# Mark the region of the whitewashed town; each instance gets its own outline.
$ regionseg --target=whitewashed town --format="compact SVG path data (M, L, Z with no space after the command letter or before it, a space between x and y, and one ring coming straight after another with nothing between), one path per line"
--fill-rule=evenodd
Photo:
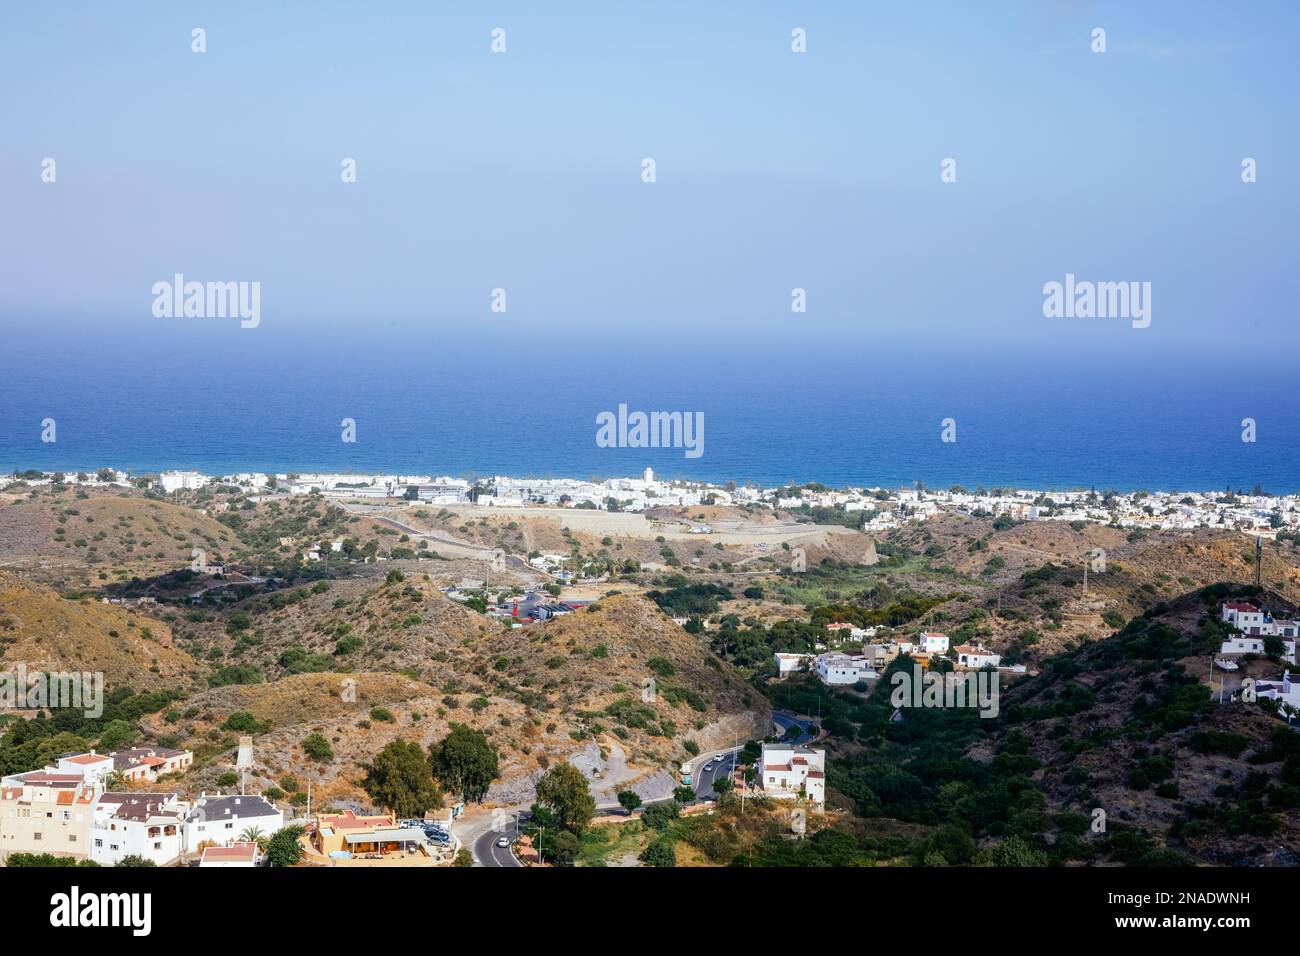
M1040 490L1013 488L927 488L846 487L837 491L815 483L767 489L750 482L717 484L657 478L650 468L640 477L597 480L496 476L474 479L447 476L350 473L237 473L217 476L179 469L139 475L104 467L92 472L14 472L0 487L20 481L34 487L55 484L152 488L166 494L224 485L261 495L318 495L351 500L407 499L430 505L472 505L483 508L541 506L633 512L711 505L791 511L823 509L861 515L860 530L883 533L911 521L922 521L945 512L1028 521L1096 522L1126 528L1165 530L1208 528L1240 530L1270 538L1280 531L1300 530L1300 493L1269 494L1263 490L1184 491Z

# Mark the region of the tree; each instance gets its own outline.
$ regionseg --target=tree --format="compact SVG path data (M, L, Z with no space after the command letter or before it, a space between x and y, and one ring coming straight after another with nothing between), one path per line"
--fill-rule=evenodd
M130 854L121 858L114 866L120 867L135 868L156 867L157 864L153 861L136 854Z
M366 775L361 784L368 794L377 804L389 809L399 817L421 817L427 810L441 808L443 804L442 795L434 781L429 763L425 759L422 748L415 742L395 740L383 748L371 763L365 766Z
M580 841L577 835L568 830L563 830L556 834L551 843L552 861L561 865L567 865L571 864L579 852L581 847Z
M629 815L642 805L642 798L635 791L629 790L623 790L617 794L618 802L622 805Z
M302 740L303 751L311 758L324 762L328 762L334 760L334 753L328 740L319 733L312 733Z
M430 763L433 775L450 790L459 793L466 802L482 802L492 781L499 776L498 754L489 744L484 734L463 724L452 724L450 733L440 742L430 746Z
M724 795L733 789L734 785L734 781L728 776L722 776L714 779L713 784L714 791L720 795Z
M139 737L139 729L129 721L119 719L110 721L106 724L100 737L98 744L101 752L110 752L128 747Z
M472 867L474 864L474 860L470 851L463 846L457 853L453 861L453 865L457 867Z
M649 804L644 808L641 819L644 826L658 830L663 830L675 819L679 817L681 812L679 804L675 802Z
M695 792L690 786L680 786L673 789L673 799L678 803L684 805L691 803L697 798Z
M558 825L575 834L581 834L590 822L595 813L595 800L590 794L585 776L569 763L563 762L549 769L537 783L537 801L553 813Z
M248 826L240 834L238 838L240 842L249 842L257 844L262 851L265 851L269 839L264 833L260 827L254 826Z
M676 863L675 851L672 843L668 840L661 837L649 843L639 856L639 860L648 867L675 867Z
M33 854L20 852L10 854L5 861L5 866L10 868L21 867L36 867L40 868L63 867L97 867L101 865L91 860L78 861L71 857L56 857L51 854Z
M304 830L299 826L290 826L277 831L268 842L266 854L266 864L271 867L287 867L296 865L301 859L301 848L298 839Z
M1047 867L1050 862L1046 853L1034 847L1019 836L1012 836L991 848L990 861L995 867Z

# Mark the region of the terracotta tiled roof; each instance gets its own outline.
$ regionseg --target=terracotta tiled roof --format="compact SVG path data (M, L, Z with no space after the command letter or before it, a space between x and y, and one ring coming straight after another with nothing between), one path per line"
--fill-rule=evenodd
M203 859L245 859L250 861L255 858L256 844L251 842L243 842L227 847L218 847L210 846L205 848L203 852Z

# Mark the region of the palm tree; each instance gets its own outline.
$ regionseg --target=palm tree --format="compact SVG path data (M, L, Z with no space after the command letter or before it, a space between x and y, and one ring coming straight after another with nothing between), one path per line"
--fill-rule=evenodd
M249 842L256 843L260 850L264 851L268 842L268 838L260 828L256 826L249 826L243 830L239 836L240 842Z

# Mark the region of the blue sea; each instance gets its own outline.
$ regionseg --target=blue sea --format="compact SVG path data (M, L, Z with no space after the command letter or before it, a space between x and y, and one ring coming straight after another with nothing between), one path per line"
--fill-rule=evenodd
M937 355L921 345L880 351L815 343L633 345L634 336L568 338L556 329L524 334L479 323L447 335L382 322L362 332L344 327L280 338L231 328L186 339L30 330L0 360L0 469L84 470L107 465L139 472L175 468L208 472L321 470L484 475L603 477L640 474L647 466L663 477L776 484L792 481L897 486L920 480L931 486L1200 490L1261 487L1275 494L1300 490L1300 406L1291 373L1252 365L1039 355ZM596 416L624 403L632 410L704 413L704 455L688 459L682 449L601 448L596 444ZM56 442L41 442L41 421L55 419ZM956 442L941 442L942 420L956 420ZM356 420L356 443L340 440L345 417ZM1242 442L1242 421L1256 421L1257 442Z

